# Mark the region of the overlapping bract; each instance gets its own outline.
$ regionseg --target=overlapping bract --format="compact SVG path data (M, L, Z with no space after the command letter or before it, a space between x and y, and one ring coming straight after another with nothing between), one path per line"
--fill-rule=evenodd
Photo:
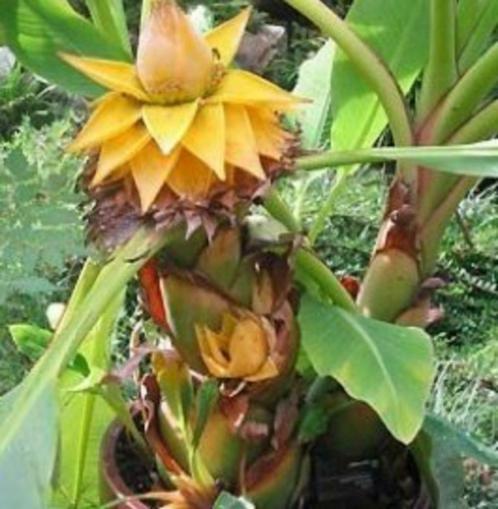
M231 493L247 496L259 509L287 509L306 470L306 453L296 438L300 401L297 389L293 387L299 339L288 258L292 246L288 244L261 246L245 226L229 227L221 226L210 243L204 231L200 230L188 240L169 247L160 257L147 265L140 274L144 300L151 316L167 333L171 341L171 349L155 354L153 360L153 373L145 378L143 390L147 438L174 485L169 507L186 508L211 507L222 486Z
M91 117L72 145L72 150L99 154L91 184L95 187L120 179L133 181L143 212L149 211L165 188L180 199L196 202L209 200L212 193L247 185L247 177L256 185L268 178L267 161L282 161L293 136L280 127L279 113L295 107L299 100L265 80L244 70L228 69L235 55L249 17L249 9L210 32L203 38L195 33L186 16L173 2L162 0L155 3L149 20L141 34L136 65L120 62L100 60L65 54L61 57L80 72L111 90L94 105Z

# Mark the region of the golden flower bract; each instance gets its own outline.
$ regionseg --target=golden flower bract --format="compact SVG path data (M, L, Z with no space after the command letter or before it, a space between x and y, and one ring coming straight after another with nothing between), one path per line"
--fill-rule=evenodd
M222 329L217 333L205 326L196 328L197 336L202 357L210 373L214 376L220 378L239 378L251 382L260 381L278 376L279 372L270 354L276 342L275 333L271 325L260 318L248 314L238 317L232 314L226 314L223 318Z
M219 186L237 187L238 180L244 173L256 181L263 182L267 177L263 160L279 161L284 155L292 136L280 127L279 113L295 106L300 100L269 82L246 71L228 68L235 55L251 13L247 9L203 37L196 33L187 17L173 0L156 0L140 37L136 65L64 54L62 58L85 75L110 90L95 104L93 114L72 145L72 150L99 154L91 186L99 186L111 180L131 179L138 193L143 213L150 209L165 186L179 198L197 202L209 199L210 193Z

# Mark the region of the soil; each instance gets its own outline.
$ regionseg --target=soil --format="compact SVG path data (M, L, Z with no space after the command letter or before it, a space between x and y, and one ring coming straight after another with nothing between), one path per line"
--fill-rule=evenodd
M126 485L132 493L138 494L142 494L155 491L159 483L159 475L154 464L146 461L140 453L127 432L123 429L118 438L115 456L119 474ZM143 504L153 509L160 506L154 502L143 501Z

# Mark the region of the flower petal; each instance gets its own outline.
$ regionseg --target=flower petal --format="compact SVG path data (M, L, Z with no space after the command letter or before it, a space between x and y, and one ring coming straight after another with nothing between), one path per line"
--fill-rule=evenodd
M99 84L114 91L124 93L142 101L148 101L149 97L143 88L136 73L134 65L123 62L108 60L79 57L74 55L64 54L60 54L62 59L83 74Z
M237 104L264 104L280 110L293 107L306 100L297 97L256 75L246 71L240 70L231 70L226 75L221 82L214 94L205 99L208 102L225 102Z
M189 130L183 140L183 144L186 148L210 167L221 180L225 180L225 118L223 106L220 104L214 104L201 107L198 112Z
M91 185L97 185L103 181L106 177L119 167L134 158L145 146L149 142L151 138L147 130L144 125L140 123L135 125L122 134L104 143L101 150L96 173Z
M246 110L243 106L226 104L225 107L226 131L226 160L231 164L244 170L254 176L260 179L265 179L266 175L261 165L255 138L251 124Z
M103 100L99 103L96 109L90 117L88 121L70 147L70 150L77 152L100 145L104 142L119 135L134 125L141 118L141 108L139 103L133 99L116 93L110 93L105 95Z
M227 67L231 64L238 50L248 22L251 14L252 8L246 8L236 16L215 28L205 35L205 39L209 46L218 53L222 64Z
M132 174L139 194L143 213L146 212L152 204L165 184L178 159L180 152L179 148L173 151L170 155L166 156L162 153L156 143L152 141L133 158L130 163Z
M209 372L213 375L220 378L225 378L228 373L226 368L227 366L227 362L216 343L216 339L208 328L196 325L195 328L201 356Z
M199 101L192 102L171 106L144 106L142 112L142 116L147 128L152 136L156 141L164 154L169 154L173 149L182 139L187 131L190 127L198 110Z
M200 160L188 151L183 150L177 163L168 178L168 185L179 197L194 200L202 199L207 197L214 180L216 178L213 172Z

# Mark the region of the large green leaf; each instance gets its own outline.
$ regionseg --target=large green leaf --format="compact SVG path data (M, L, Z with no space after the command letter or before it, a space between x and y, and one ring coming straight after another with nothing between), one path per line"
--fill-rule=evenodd
M0 504L1 508L32 509L46 509L48 501L51 476L55 463L58 432L57 419L57 401L54 379L48 379L39 389L36 398L28 408L23 403L23 385L0 399L0 422L4 423L13 412L17 416L22 412L21 421L16 429L16 439L3 448L0 458Z
M65 88L69 91L88 96L99 96L103 90L66 64L57 56L60 51L83 55L120 60L130 59L121 45L113 41L106 33L99 30L87 20L76 13L65 0L3 0L1 24L8 45L24 65L44 78Z
M349 12L347 18L348 22L358 35L371 46L390 68L405 93L411 88L426 61L428 49L428 0L383 0L380 5L379 0L356 0ZM332 108L334 120L331 133L332 148L343 150L372 146L387 124L387 117L375 93L372 92L343 52L338 51L332 77Z
M426 61L428 52L428 38L429 0L384 0L381 6L377 0L356 0L349 11L347 20L352 29L380 56L396 78L403 93L407 93L413 85ZM373 145L387 125L387 116L377 95L359 74L354 65L343 51L338 51L334 64L332 78L332 113L331 146L338 150L350 150ZM356 167L347 174L344 170L340 171L320 209L310 230L310 239L313 243L323 229L339 195L344 192L348 177L359 167Z
M438 508L444 509L448 508L457 509L465 507L463 503L464 487L464 475L462 457L469 457L498 469L498 451L490 449L486 447L442 418L430 415L426 417L422 431L412 445L411 448L423 477L431 493L433 499Z
M305 105L291 118L296 121L301 132L301 140L303 148L311 150L319 148L323 140L323 136L327 123L330 118L331 90L331 79L336 46L333 41L329 39L314 56L304 62L300 67L298 81L293 92L298 96L309 99L311 103ZM296 182L296 196L293 209L296 218L300 220L303 205L309 185L320 175L305 176Z
M408 445L415 437L423 424L425 412L425 404L429 394L435 371L434 356L431 339L420 329L400 327L349 313L343 309L321 302L307 294L302 300L299 318L302 329L302 345L319 376L330 376L337 380L353 398L366 402L376 411L395 438Z
M124 51L132 58L132 52L127 25L126 17L123 0L85 0L94 23L101 32L106 33L118 44L122 46Z
M138 232L128 244L116 251L107 265L103 267L79 306L66 314L47 351L23 382L14 400L0 399L0 406L6 405L0 420L0 486L1 500L14 501L5 505L19 509L45 509L43 497L53 470L53 460L56 451L57 409L55 389L58 377L74 356L80 344L90 332L105 310L151 255L171 240L171 236L144 229ZM43 458L39 453L34 450L43 452Z
M304 62L300 67L298 80L294 92L297 96L309 99L311 103L305 105L295 114L300 127L302 144L304 149L317 149L320 145L329 114L331 99L331 80L336 46L333 41L329 39L314 56Z
M57 486L57 497L67 502L70 507L77 508L82 501L86 505L99 503L99 473L100 449L102 438L107 428L116 415L103 398L92 392L72 392L73 388L82 382L81 376L74 372L66 371L59 382L59 391L61 406L61 442ZM90 370L99 369L107 371L110 364L110 343L117 316L122 307L124 295L120 294L104 314L92 332L84 342L79 352L85 359Z

